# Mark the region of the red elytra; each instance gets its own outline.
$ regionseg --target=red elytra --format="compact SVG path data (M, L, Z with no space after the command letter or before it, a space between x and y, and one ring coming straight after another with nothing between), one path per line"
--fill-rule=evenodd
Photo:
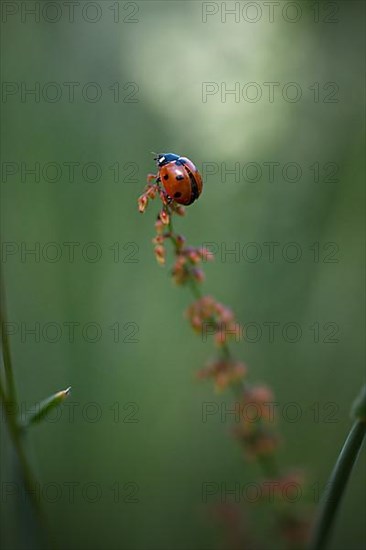
M158 155L157 159L158 169L158 176L167 194L177 203L185 205L191 205L200 195L203 187L202 178L198 170L191 160L185 157L181 157L171 153Z

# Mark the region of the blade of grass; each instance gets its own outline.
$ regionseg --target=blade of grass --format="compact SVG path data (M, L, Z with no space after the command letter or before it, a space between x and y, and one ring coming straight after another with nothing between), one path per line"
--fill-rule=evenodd
M360 450L366 433L366 421L365 417L366 397L365 387L356 401L353 407L353 414L356 419L341 450L335 465L326 489L323 495L315 521L309 546L309 550L324 550L328 541L338 509L345 491L348 481Z
M68 387L67 389L59 391L48 398L44 400L40 403L36 412L29 416L27 420L23 425L24 429L32 425L40 423L46 416L51 410L58 406L69 396L72 387Z

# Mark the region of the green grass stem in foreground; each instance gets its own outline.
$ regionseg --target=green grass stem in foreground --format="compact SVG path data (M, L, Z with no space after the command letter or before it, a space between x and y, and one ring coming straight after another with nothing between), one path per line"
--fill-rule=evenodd
M336 518L336 514L347 486L348 481L360 450L366 433L366 385L362 390L360 395L356 400L353 406L352 414L355 419L347 438L341 450L320 503L318 512L316 516L309 547L309 550L323 550L325 549Z

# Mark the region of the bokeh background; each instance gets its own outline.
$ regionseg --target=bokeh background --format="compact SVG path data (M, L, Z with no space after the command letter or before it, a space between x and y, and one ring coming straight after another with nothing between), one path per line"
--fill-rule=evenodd
M151 243L157 204L142 217L135 206L148 172L154 171L153 151L188 155L204 173L204 194L177 223L191 244L214 243L216 262L207 265L205 290L233 308L242 324L255 323L262 330L235 345L235 354L247 363L251 379L272 386L281 411L295 401L302 415L295 423L280 414L283 465L305 467L310 485L323 488L350 425L349 408L363 381L364 357L364 189L363 47L364 9L363 2L279 3L271 21L264 2L240 3L240 14L225 17L220 3L168 1L80 2L76 4L72 23L67 6L50 2L41 3L39 18L26 13L35 2L6 2L3 10L1 70L3 83L2 124L2 252L11 346L20 400L25 408L69 384L73 393L58 417L35 428L28 438L32 461L42 485L50 491L42 497L50 524L61 548L150 550L224 548L227 533L219 528L212 511L221 494L202 502L202 483L245 484L259 479L256 464L248 464L230 434L230 424L213 415L206 424L201 420L204 402L231 403L231 395L214 393L210 383L197 382L195 374L214 351L193 334L182 314L192 299L187 290L174 287L168 271L155 264ZM330 548L363 549L365 541L364 451L344 499ZM16 497L3 492L1 521L3 548L39 548L39 542L30 528L20 487ZM266 509L243 502L251 528L263 548L280 548L267 534ZM13 456L1 422L2 483L16 483ZM241 89L253 81L263 94L256 102L220 93L221 88L233 89L237 81ZM299 339L291 344L281 331L289 321L302 327ZM294 103L284 93L283 86L294 81L302 96ZM203 100L202 89L206 81L220 91ZM299 179L292 171L281 172L288 162L301 166ZM272 343L264 323L279 323ZM40 85L40 96L24 95L24 87L33 88ZM40 165L39 181L23 170ZM240 178L223 173L239 162ZM277 242L273 261L269 261L267 242ZM264 163L279 162L272 180ZM270 102L266 82L279 82ZM76 243L74 259L69 259L67 243ZM240 258L221 253L239 246ZM74 99L70 99L67 82L76 82ZM40 249L39 255L24 255L24 247ZM38 323L40 336L25 334ZM72 342L67 323L77 323ZM295 249L287 246L295 241L299 258L291 262ZM74 499L69 498L70 483L75 485ZM74 179L67 171L76 162ZM206 9L216 12L203 18ZM93 102L95 90L102 92Z

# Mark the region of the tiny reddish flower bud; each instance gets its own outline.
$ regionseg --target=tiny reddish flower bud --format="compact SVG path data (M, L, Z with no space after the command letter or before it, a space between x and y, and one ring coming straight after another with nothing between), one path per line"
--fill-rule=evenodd
M269 431L264 431L258 428L258 423L252 422L253 423L242 424L240 428L236 430L236 435L242 443L244 447L246 455L248 459L256 459L273 454L277 449L279 442L278 436Z
M174 211L177 215L182 216L184 216L186 212L184 207L181 205L177 205L175 206L174 207Z
M272 390L268 387L264 385L259 386L254 386L247 390L244 395L246 401L255 402L259 404L267 403L269 402L273 402L274 396Z
M201 283L204 281L205 277L203 270L196 268L195 268L191 270L191 272L193 277L196 282Z
M202 323L202 322L199 316L193 316L191 319L191 323L192 327L195 331L199 332L201 331Z
M185 283L187 281L188 277L188 273L185 266L186 262L186 258L182 255L179 255L173 267L172 272L173 278L175 283L181 285Z
M164 225L168 225L170 221L170 218L168 212L166 210L162 210L159 214L159 216L161 221Z
M253 404L258 412L259 416L262 421L273 422L275 418L274 415L274 411L273 407L274 397L273 393L271 389L263 385L264 386L254 386L247 389L246 390L243 395L243 401L244 409L246 404ZM248 419L245 418L245 414L243 414L243 420L245 423Z
M149 173L147 176L147 182L150 183L151 181L155 181L157 179L157 175Z
M202 259L202 260L207 261L213 261L214 259L214 254L206 248L200 248L198 252Z
M154 250L155 254L157 260L160 265L164 265L165 263L165 250L164 246L160 245L156 245Z
M160 219L159 217L155 223L155 228L158 235L162 234L164 230L164 225Z
M211 296L208 295L203 297L203 303L210 306L215 307L218 305L217 301Z
M191 262L196 264L199 263L201 258L196 249L195 249L192 248L187 250L187 255L189 259Z
M237 383L240 380L246 375L247 370L244 364L238 361L231 360L216 359L212 361L203 369L198 373L199 378L213 378L215 382L215 388L217 391L221 391L231 384Z
M177 247L180 251L182 249L185 243L185 238L181 235L176 235L175 239Z
M149 186L146 192L146 194L149 198L154 199L156 195L157 191L157 186L153 185L155 186Z
M139 211L140 213L144 213L146 209L148 203L148 199L145 194L142 194L138 199L138 205Z
M219 318L222 323L227 323L227 324L234 320L234 316L232 311L227 307L222 304L216 302L215 309Z

